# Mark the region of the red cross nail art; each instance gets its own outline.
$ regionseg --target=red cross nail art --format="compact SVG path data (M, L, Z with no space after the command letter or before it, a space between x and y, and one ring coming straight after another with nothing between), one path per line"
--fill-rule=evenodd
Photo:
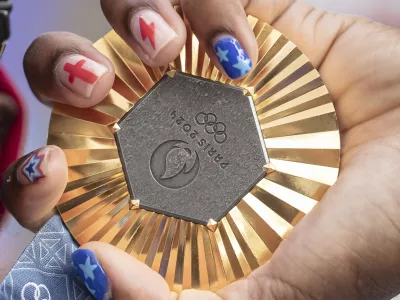
M69 73L69 83L73 84L75 79L76 78L80 79L85 82L91 84L95 83L97 81L98 77L96 74L90 71L83 68L83 65L88 61L84 59L79 60L75 65L70 63L66 63L64 66L64 70Z
M94 87L96 83L108 70L105 66L94 61L86 57L79 55L74 54L63 57L58 64L56 70L57 76L61 83L68 88L73 91L87 98L91 96Z

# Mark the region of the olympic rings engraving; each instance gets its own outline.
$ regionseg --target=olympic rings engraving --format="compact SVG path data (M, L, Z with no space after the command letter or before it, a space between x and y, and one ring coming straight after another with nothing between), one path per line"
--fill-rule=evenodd
M209 134L210 134L214 135L214 139L217 143L221 144L225 142L227 139L226 129L226 125L225 124L221 122L217 122L217 118L215 114L211 113L205 113L201 112L196 115L195 120L198 125L204 125L205 131Z

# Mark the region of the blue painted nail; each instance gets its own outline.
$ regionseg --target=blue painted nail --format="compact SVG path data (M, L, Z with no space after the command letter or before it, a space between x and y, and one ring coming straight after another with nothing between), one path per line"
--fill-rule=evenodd
M79 277L83 280L87 288L92 294L95 298L99 300L110 299L109 282L103 269L99 263L93 251L85 249L77 249L72 255L72 260L76 269L77 269Z
M233 37L229 36L224 36L216 42L214 46L214 50L217 56L227 75L232 79L236 79L245 75L250 71L252 67L252 63L249 57L241 45L238 40Z

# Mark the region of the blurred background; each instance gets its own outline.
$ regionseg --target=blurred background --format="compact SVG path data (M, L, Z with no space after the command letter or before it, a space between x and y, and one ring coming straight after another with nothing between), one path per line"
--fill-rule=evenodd
M22 65L24 53L34 38L45 32L54 31L69 31L94 41L104 35L110 28L101 11L99 1L65 0L51 1L43 0L28 1L14 1L14 9L11 16L11 23L12 34L3 57L2 61L21 93L25 100L28 114L27 138L24 152L27 153L46 144L48 126L50 114L50 109L36 100L29 87L25 78ZM307 0L312 4L319 7L338 12L363 16L393 26L400 27L400 5L399 0ZM10 217L2 225L0 229L0 281L2 280L34 235L22 228Z

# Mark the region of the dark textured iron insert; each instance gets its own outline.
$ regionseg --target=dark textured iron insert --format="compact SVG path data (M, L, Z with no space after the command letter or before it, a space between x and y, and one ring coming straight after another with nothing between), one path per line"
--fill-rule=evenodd
M210 219L219 221L265 175L264 165L268 162L266 153L251 97L245 95L243 89L178 72L172 72L163 77L118 123L120 128L115 135L131 198L140 200L140 208L205 225Z

